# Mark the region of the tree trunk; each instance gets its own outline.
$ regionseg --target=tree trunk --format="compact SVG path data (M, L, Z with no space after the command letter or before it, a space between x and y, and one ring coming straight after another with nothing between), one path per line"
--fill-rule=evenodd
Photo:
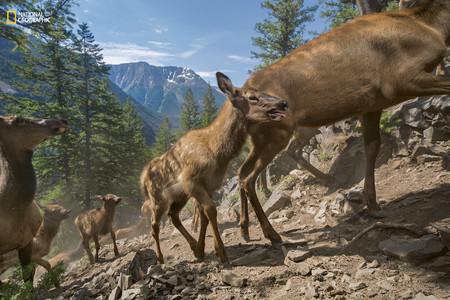
M366 15L367 14L381 12L384 7L388 4L388 0L356 0L356 3L358 6L362 15Z

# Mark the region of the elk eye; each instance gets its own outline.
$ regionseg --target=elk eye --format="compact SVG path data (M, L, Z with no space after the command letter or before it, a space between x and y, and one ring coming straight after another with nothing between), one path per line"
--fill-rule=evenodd
M250 96L249 99L251 101L257 102L260 100L255 96Z

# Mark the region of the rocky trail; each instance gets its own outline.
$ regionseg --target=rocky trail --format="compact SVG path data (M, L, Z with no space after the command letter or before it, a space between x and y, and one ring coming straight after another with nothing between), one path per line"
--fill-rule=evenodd
M264 209L273 225L283 238L285 244L273 246L263 236L255 215L251 213L250 235L251 241L247 243L242 240L237 215L239 208L236 178L231 178L221 191L221 203L218 208L220 229L232 266L222 266L214 255L212 235L208 228L206 243L206 257L204 261L197 261L181 234L169 223L161 231L161 241L166 264L157 266L153 239L148 235L117 241L121 256L115 260L111 245L102 246L99 264L90 265L86 256L68 265L60 286L41 294L42 299L278 299L413 299L417 300L450 299L450 175L449 156L450 150L448 112L449 100L444 98L444 108L422 102L415 106L408 102L391 114L402 121L393 132L384 135L376 171L378 199L385 215L381 220L369 217L364 209L362 194L364 162L361 138L355 129L348 129L348 123L341 123L338 127L324 129L311 146L309 161L336 177L336 183L326 188L307 172L295 169L295 165L282 162L289 159L281 156L268 168L268 180L272 193L268 197L260 196ZM187 214L183 224L190 229L191 220ZM446 116L436 116L446 110ZM444 119L447 123L433 122Z

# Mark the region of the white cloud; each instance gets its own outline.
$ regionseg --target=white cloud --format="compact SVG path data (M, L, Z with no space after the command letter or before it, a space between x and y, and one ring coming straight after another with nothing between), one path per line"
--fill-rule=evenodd
M156 51L146 47L131 43L127 43L123 44L119 43L113 43L109 42L103 43L99 43L103 50L103 54L105 62L109 64L117 64L131 62L144 61L154 65L163 65L167 61L174 57L174 55L168 52L160 51Z
M209 78L207 79L214 78L216 77L216 71L200 71L196 72L196 73L203 78Z
M146 42L152 46L153 46L164 49L169 49L175 44L168 42L166 42L158 41L151 40Z
M160 34L164 33L168 31L168 28L165 27L161 25L154 25L153 28L152 28L155 33Z
M252 58L236 55L230 55L226 57L228 58L235 61L242 63L250 64L255 62L256 61Z
M103 56L106 63L111 64L118 64L122 63L143 61L155 65L164 65L176 58L181 59L186 59L191 57L206 46L206 43L200 43L196 40L189 45L190 49L180 52L174 52L171 47L173 44L168 42L152 41L146 42L151 46L144 46L133 43L99 42L100 47L103 49Z

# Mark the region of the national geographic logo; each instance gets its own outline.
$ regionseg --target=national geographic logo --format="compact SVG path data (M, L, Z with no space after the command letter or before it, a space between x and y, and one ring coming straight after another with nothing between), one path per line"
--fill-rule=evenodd
M16 10L7 10L6 13L6 24L11 25L17 24L17 14Z
M6 10L6 24L8 25L23 24L46 23L50 23L50 17L46 16L48 15L41 11L19 11L10 9L12 10Z

